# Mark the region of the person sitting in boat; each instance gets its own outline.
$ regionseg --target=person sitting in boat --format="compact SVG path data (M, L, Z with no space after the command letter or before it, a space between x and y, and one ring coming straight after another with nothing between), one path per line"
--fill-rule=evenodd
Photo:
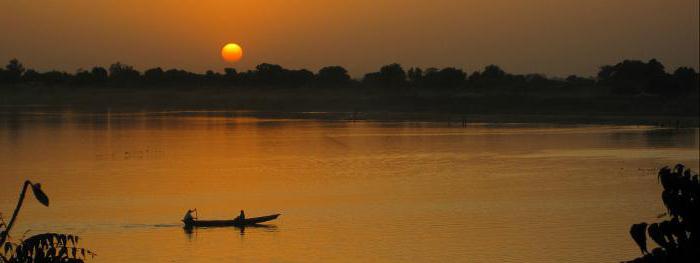
M241 209L240 214L239 216L234 219L237 221L241 221L245 220L245 214L243 210L242 211Z
M183 218L183 222L190 222L194 221L194 217L192 216L192 212L194 212L194 210L188 209L188 210Z

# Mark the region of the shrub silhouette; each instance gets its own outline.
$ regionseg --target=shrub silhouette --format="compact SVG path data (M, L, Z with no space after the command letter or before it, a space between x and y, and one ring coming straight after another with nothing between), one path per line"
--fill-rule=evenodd
M77 246L79 238L78 236L55 233L48 233L38 234L25 239L21 239L17 242L10 241L11 238L10 233L20 211L28 188L31 187L32 193L39 202L45 206L49 206L49 198L43 191L40 184L35 184L27 180L24 184L19 197L18 203L9 222L7 224L0 215L0 262L6 262L10 263L21 262L83 262L87 256L95 256L93 252Z
M661 196L663 202L667 210L668 219L661 222L648 224L647 222L631 225L630 234L641 250L643 256L628 262L700 262L700 176L692 172L683 165L678 163L674 168L664 167L658 172L658 179L664 189ZM650 252L647 248L647 236L659 246Z

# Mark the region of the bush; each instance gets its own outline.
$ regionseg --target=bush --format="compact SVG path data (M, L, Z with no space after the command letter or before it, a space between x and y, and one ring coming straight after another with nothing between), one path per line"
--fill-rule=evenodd
M663 202L667 210L668 219L657 223L647 224L647 222L631 225L630 234L641 250L642 256L630 262L700 262L700 215L700 177L680 163L673 168L665 167L658 172L658 178L664 189L661 196ZM654 248L650 253L647 248L647 235L660 247Z

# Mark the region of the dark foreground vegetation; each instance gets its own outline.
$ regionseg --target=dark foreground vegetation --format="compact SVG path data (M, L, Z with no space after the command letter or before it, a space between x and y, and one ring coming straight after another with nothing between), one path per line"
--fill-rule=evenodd
M667 210L664 216L669 218L660 222L648 224L647 222L631 225L630 234L640 249L643 256L629 262L700 262L700 176L686 168L679 163L674 168L664 167L658 172L658 178L663 188L661 198ZM647 246L647 236L659 246L650 250Z
M28 188L31 188L31 191L39 202L45 206L49 206L49 198L43 191L40 184L31 182L27 180L24 184L16 207L9 222L5 222L0 213L0 263L26 263L33 262L50 263L69 262L76 263L83 262L89 256L95 256L93 252L84 248L78 247L79 237L74 235L55 233L44 233L31 236L27 238L23 237L15 238L11 237L11 232L21 208Z
M232 68L226 68L223 74L211 71L201 74L175 69L166 70L155 68L140 72L125 64L115 63L108 68L96 67L71 74L57 71L41 72L25 68L18 60L12 60L0 72L0 106L55 106L90 109L163 109L179 107L218 109L280 111L408 112L499 115L508 114L532 115L631 116L670 116L695 118L698 114L698 74L693 68L681 67L668 72L658 60L653 59L647 62L631 60L600 67L597 77L582 77L573 75L563 79L546 77L540 74L511 74L494 65L486 66L483 70L469 73L457 68L428 69L412 68L406 70L397 64L385 65L377 72L368 73L361 80L352 79L344 68L337 66L324 67L316 73L304 69L294 70L271 64L259 64L254 71L239 72Z

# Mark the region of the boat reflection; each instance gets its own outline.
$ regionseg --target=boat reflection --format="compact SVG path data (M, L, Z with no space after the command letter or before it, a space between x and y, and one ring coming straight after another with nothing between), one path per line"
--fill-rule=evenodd
M262 230L266 232L276 232L278 228L276 225L260 224L251 224L253 225L239 226L215 226L201 227L187 226L183 226L183 231L187 236L190 240L195 236L196 236L198 231L206 231L215 229L228 228L233 228L239 230L241 236L245 235L246 229L253 229Z

